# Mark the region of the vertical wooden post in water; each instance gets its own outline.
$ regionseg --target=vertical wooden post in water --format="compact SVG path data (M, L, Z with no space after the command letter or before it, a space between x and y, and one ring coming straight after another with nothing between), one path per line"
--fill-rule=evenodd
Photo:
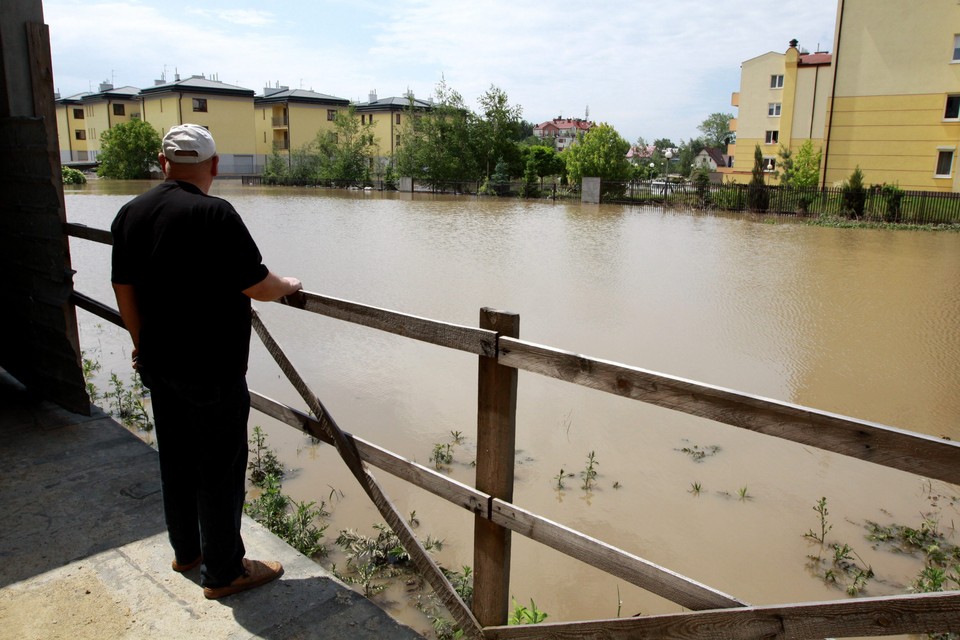
M480 356L478 382L478 436L476 474L476 488L494 497L508 501L513 499L517 391L517 369L500 365L495 358ZM486 517L477 514L475 518L474 541L474 584L473 613L482 626L506 625L508 615L511 548L511 531L493 523ZM519 339L519 314L484 308L480 312L480 328L496 331L500 335Z

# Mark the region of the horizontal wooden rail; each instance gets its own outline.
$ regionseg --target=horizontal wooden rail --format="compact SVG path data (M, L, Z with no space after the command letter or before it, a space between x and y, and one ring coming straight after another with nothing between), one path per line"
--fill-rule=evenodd
M118 311L84 294L74 290L71 295L72 300L75 305L89 312L122 328L126 328Z
M727 424L954 484L960 484L960 443L941 439L800 406L742 393L523 341L504 337L499 340L499 363L506 365Z
M746 606L743 602L629 553L500 500L492 499L486 494L354 436L348 436L353 439L364 462L390 473L478 515L590 565L624 579L638 586L687 608L696 610ZM251 407L303 432L332 445L331 439L321 430L320 422L315 418L251 390Z
M113 240L112 233L108 230L104 230L75 223L63 223L64 230L67 235L104 244L113 245Z
M624 579L659 596L692 610L718 609L747 606L742 601L579 532L500 500L493 499L492 520L496 523L610 574Z
M575 639L634 640L642 638L723 638L727 640L754 640L760 638L783 640L813 640L828 637L844 637L881 636L923 632L937 633L960 630L960 592L932 593L744 608L581 622L484 627L485 640L571 640Z
M322 315L448 348L491 357L496 357L496 332L465 326L447 323L308 292L302 291L283 299L281 303Z
M490 497L486 494L424 466L415 463L365 440L347 433L348 437L353 439L363 461L411 483L469 511L486 516ZM313 417L251 390L251 407L328 444L333 444L332 439L321 429L319 421Z

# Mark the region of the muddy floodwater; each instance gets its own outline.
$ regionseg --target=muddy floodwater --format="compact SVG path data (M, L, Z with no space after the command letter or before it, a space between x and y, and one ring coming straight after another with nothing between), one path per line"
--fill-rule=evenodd
M213 189L239 209L272 271L300 277L309 291L452 323L477 326L481 306L519 312L522 339L685 378L936 436L960 438L960 233L819 228L787 218L727 217L680 210L502 199L251 187L221 181ZM822 550L803 534L821 525L813 507L824 496L829 504L829 543L848 544L874 573L860 593L873 596L905 592L923 565L920 557L894 553L866 538L868 522L917 526L927 517L957 545L960 508L958 487L527 373L519 372L515 503L755 605L846 598L847 577L833 585L810 563ZM476 441L477 357L262 302L257 305L275 336L343 429L428 466L433 448L463 434L445 473L472 485ZM679 607L515 534L510 590L519 602L533 601L555 621L677 612ZM330 447L314 445L300 433L255 412L250 425L261 425L291 471L283 486L295 499L324 501L331 514L328 543L346 526L368 533L380 517ZM472 515L384 473L374 471L403 513L416 512L417 534L445 540L437 559L450 568L472 564ZM69 220L107 229L118 207L150 184L100 182L66 191ZM127 376L126 338L93 316L80 311L82 348L102 362L101 387L112 369ZM77 289L111 303L108 247L71 239ZM304 410L304 405L254 336L249 375L250 388ZM422 631L428 626L398 588L377 595L380 604ZM594 487L584 491L580 476L592 451L598 474Z

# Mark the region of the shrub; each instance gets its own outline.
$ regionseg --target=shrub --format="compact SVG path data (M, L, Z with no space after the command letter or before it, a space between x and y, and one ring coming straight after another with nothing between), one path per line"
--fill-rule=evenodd
M62 180L63 184L85 184L87 180L84 174L80 171L70 167L62 166Z
M863 215L866 202L866 190L863 184L864 174L857 165L849 179L843 183L842 188L843 209L847 216L862 217Z

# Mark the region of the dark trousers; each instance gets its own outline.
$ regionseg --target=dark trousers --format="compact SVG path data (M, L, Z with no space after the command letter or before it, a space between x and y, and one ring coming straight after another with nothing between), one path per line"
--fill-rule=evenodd
M240 532L241 518L245 495L245 475L248 455L247 428L250 400L245 378L241 376L226 382L185 382L152 372L140 371L144 384L150 389L159 451L163 505L169 538L178 562L189 563L202 554L201 584L206 587L226 586L243 572L242 561L245 551Z

